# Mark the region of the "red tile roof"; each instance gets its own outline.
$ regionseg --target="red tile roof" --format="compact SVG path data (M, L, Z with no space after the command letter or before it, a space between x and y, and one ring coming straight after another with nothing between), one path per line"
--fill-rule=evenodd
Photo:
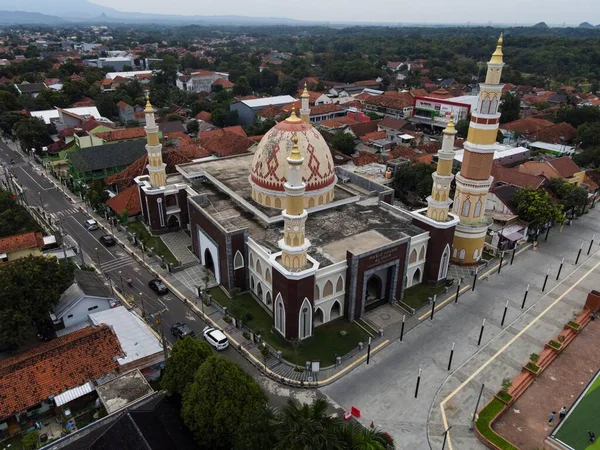
M84 97L69 106L73 108L78 107L85 107L94 106L95 104L94 100L88 97Z
M347 109L337 104L323 104L321 105L317 105L311 106L310 111L311 109L310 115L313 116L330 113L343 111Z
M111 131L95 133L95 136L101 139L105 142L112 142L119 141L142 138L146 135L145 131L143 127L132 127L134 128L116 129Z
M436 98L444 99L451 98L453 95L447 90L441 88L434 91L429 94L429 97Z
M198 134L198 138L204 139L215 136L221 136L229 132L237 134L241 136L247 137L247 135L241 126L233 126L229 127L219 128L212 130L205 131Z
M372 120L367 122L360 122L349 125L348 128L359 138L365 135L365 134L374 132L378 130L378 126L383 120Z
M353 97L357 100L362 101L363 101L372 97L374 96L365 92L363 92Z
M402 109L413 106L413 98L411 94L407 92L402 92L398 93L394 92L385 92L384 94L377 96L372 97L363 101L366 104L383 107L397 109Z
M114 128L114 125L113 125L106 123L102 123L97 121L93 118L90 118L77 127L78 128L82 129L85 131L91 131L96 128L102 126L110 128Z
M347 117L342 117L326 120L319 123L319 126L322 127L332 129L343 128L346 126L351 125L357 123L353 118Z
M375 132L367 133L361 137L360 138L363 142L367 142L376 140L385 139L386 137L386 132L384 131L373 131Z
M353 157L352 159L355 165L357 166L361 166L373 163L377 163L380 162L380 157L377 155L373 153L362 151L360 151L358 156Z
M210 112L202 111L196 115L197 120L198 119L206 122L210 122L212 117L211 113Z
M125 211L127 211L129 217L141 214L141 205L139 193L139 188L135 183L114 197L106 201L107 206L111 208L116 214L121 214Z
M233 131L225 130L220 134L214 134L207 138L201 138L201 144L203 148L211 154L215 154L221 157L232 156L247 153L248 149L256 143L244 135L239 134Z
M117 370L119 366L114 357L123 355L118 339L110 327L104 325L96 327L87 327L67 335L39 345L21 354L0 361L0 417L4 418L16 414L41 402L87 382L96 380Z
M574 127L564 122L557 124L547 120L539 118L528 117L501 125L500 128L508 131L517 132L525 138L551 143L561 143L563 139L566 141L570 141L576 137L577 131Z
M353 84L360 87L364 86L379 85L380 83L376 80L360 80L362 81L358 81L351 84Z
M546 162L529 161L518 166L518 170L523 173L534 175L542 176L548 179L556 178L560 178L560 174L556 170L556 169Z
M389 117L385 117L380 121L379 126L381 127L388 128L392 130L400 130L408 124L408 121L403 119L397 119Z
M387 158L391 160L392 159L396 159L402 157L411 160L417 159L421 155L418 151L411 147L402 145L403 146L398 146L392 150L387 154Z
M123 101L119 101L117 104L117 107L122 110L132 106Z
M494 183L502 183L509 184L514 186L523 187L529 186L535 189L539 188L545 181L544 177L522 172L515 168L508 168L498 164L493 164L491 174L494 178Z
M219 85L223 86L223 89L228 89L233 87L234 85L235 84L225 79L220 78L211 84L214 85Z
M27 232L19 234L0 238L0 253L4 253L15 252L15 251L33 248L41 248L44 244L42 234L38 232Z
M581 168L568 156L564 156L548 161L548 162L559 174L562 178L570 178L576 173L581 172Z

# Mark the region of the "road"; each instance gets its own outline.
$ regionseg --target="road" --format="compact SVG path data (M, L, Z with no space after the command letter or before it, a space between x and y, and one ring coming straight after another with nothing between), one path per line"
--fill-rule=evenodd
M150 320L160 313L162 324L166 339L173 344L175 339L170 332L170 327L177 322L185 322L200 338L206 323L185 304L172 294L159 296L148 287L148 282L155 277L142 265L135 260L119 246L106 247L99 242L99 237L103 234L103 230L89 231L84 227L84 222L91 217L81 210L85 203L73 204L64 194L45 178L39 165L31 165L29 159L20 151L14 150L14 143L10 147L0 139L0 160L24 189L25 199L31 206L40 207L52 217L53 223L58 222L68 236L76 243L79 250L78 258L86 265L92 265L99 269L106 280L107 287L122 291L124 296L132 301L137 312L144 315ZM221 353L238 363L244 370L252 375L268 394L270 403L273 407L282 407L290 397L305 402L311 402L319 395L314 391L295 389L282 386L266 377L259 371L243 356L234 349L230 348ZM133 280L131 289L126 282L128 276Z

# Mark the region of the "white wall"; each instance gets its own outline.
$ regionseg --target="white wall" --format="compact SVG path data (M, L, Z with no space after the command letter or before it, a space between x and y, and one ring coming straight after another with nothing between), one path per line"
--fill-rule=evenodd
M268 253L255 250L250 245L248 248L248 259L247 266L249 270L249 286L253 293L266 305L271 309L273 308L272 278L273 270L270 262L268 259ZM270 293L271 304L267 300L267 293ZM260 282L262 293L259 293L258 288Z
M319 270L316 275L314 308L315 313L319 309L323 311L323 323L328 323L331 319L330 314L331 308L336 301L340 304L340 316L344 315L346 276L347 265L345 260ZM329 280L332 284L332 294L324 296L324 288ZM338 282L341 277L341 289L338 289Z
M97 297L85 297L69 310L66 313L63 317L63 320L65 328L80 324L88 320L88 315L94 313L110 309L110 303L109 299ZM98 308L92 309L89 308L97 307Z
M198 229L198 240L200 247L200 258L201 264L206 265L204 258L206 248L210 251L213 259L216 283L220 283L219 255L219 251L217 247L208 237L201 229Z
M427 245L429 238L429 233L424 233L424 234L413 237L410 242L409 249L409 260L406 273L407 281L406 286L407 288L420 283L423 279L424 266L427 255ZM413 278L418 268L420 271L420 280L413 284ZM417 256L416 261L411 262L410 257L415 249ZM421 251L423 255L421 258Z

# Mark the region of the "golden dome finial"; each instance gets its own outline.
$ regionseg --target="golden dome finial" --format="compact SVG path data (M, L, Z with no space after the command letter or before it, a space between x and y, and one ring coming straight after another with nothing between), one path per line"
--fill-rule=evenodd
M296 114L295 108L295 104L293 102L290 115L287 120L289 122L300 122L301 120Z
M150 102L150 94L148 90L146 93L146 103L145 112L154 112L154 110Z
M307 83L305 81L304 85L304 89L301 96L302 98L306 98L310 96L309 95L307 87Z
M456 133L455 125L454 120L454 112L452 111L450 115L450 117L447 126L443 131L443 132L447 134L450 133Z
M492 63L503 63L503 53L502 49L503 43L503 33L501 33L499 38L497 42L497 46L496 49L493 54L490 61Z
M296 133L295 132L292 139L293 143L293 146L289 159L294 160L301 160L302 158L298 145L298 137Z

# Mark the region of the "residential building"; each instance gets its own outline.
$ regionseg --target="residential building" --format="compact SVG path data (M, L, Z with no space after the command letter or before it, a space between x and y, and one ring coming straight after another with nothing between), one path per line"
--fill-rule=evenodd
M85 65L92 67L105 68L109 67L113 69L117 72L125 71L125 67L134 68L135 66L134 58L133 54L128 56L122 56L108 57L93 59L88 59L84 60Z
M27 429L32 426L32 419L52 411L59 414L64 407L68 408L70 402L94 392L95 386L100 382L116 373L119 367L117 359L123 356L123 351L115 334L107 325L95 327L87 327L62 337L35 346L13 356L0 360L0 390L3 399L0 403L0 428L6 428L11 435Z
M453 114L455 122L466 119L477 104L478 96L472 96L441 98L435 98L431 96L416 96L414 99L414 111L412 116L409 121L416 125L422 125L430 127L433 131L439 131L443 129L447 126L450 115Z
M121 124L125 125L131 122L135 121L135 112L133 106L130 105L123 101L119 101L117 104L119 119Z
M513 141L525 140L531 142L538 141L555 144L565 144L572 141L577 136L577 130L572 126L564 122L558 124L544 119L529 117L506 123L501 125L500 129L504 136Z
M383 95L373 96L362 101L365 111L376 113L381 116L386 116L396 118L407 118L412 116L414 107L414 100L411 94L407 92L385 92Z
M53 308L50 314L55 330L61 330L87 323L89 314L109 309L117 304L114 297L106 286L100 276L94 272L80 270L76 270L74 283L62 294L57 303Z
M242 125L248 125L253 123L258 112L269 106L282 106L288 104L293 103L297 100L288 95L281 95L283 96L268 97L246 100L235 102L230 105L230 110L238 112L239 123Z
M518 170L523 173L534 175L541 176L547 179L558 178L563 178L568 182L580 186L584 181L585 175L585 171L579 168L571 158L567 156L557 158L541 162L535 161L529 161L519 166Z
M142 138L137 140L125 141L80 149L78 151L69 153L67 158L69 166L69 177L74 182L78 182L87 183L93 180L100 180L117 173L124 169L139 158L145 154L145 142Z
M229 81L229 73L207 71L205 70L200 70L187 75L185 74L178 74L176 81L176 86L180 89L184 91L198 93L203 92L210 93L212 90L212 86L219 80ZM232 87L227 84L225 85L221 84L225 90Z
M521 162L526 161L530 158L531 154L530 148L522 147L515 147L496 143L493 146L493 156L492 158L493 164L509 165L513 166ZM463 149L460 149L455 152L454 162L456 167L462 167L467 150Z
M42 234L38 232L26 232L19 234L0 238L0 262L8 262L23 258L30 256L40 256L42 253L42 247L44 247L44 240Z
M28 83L26 82L21 84L15 84L15 87L20 95L28 95L33 98L37 97L42 90L48 87L43 83Z

